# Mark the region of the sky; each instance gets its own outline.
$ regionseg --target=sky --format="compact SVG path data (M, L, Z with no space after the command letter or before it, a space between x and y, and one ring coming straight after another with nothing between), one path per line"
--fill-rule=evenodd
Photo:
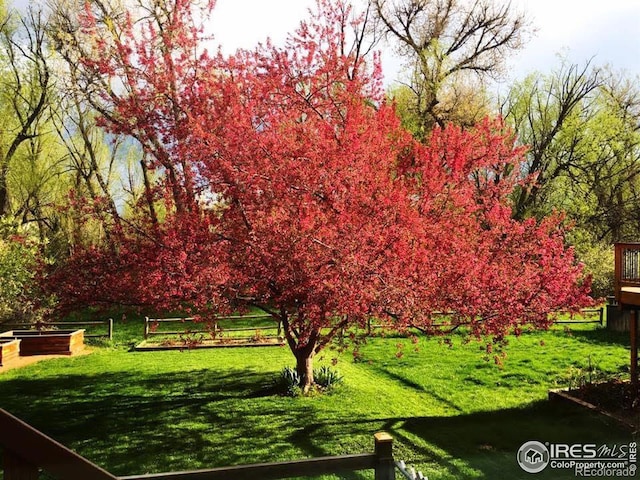
M512 7L518 11L524 11L537 30L534 36L520 52L510 57L507 80L519 79L536 70L547 73L559 65L559 55L566 57L570 62L582 64L592 58L593 63L599 65L609 65L616 70L624 70L632 76L640 76L640 0L511 0ZM293 30L304 17L313 0L218 0L212 23L212 30L225 51L231 52L240 47L249 48L269 36L277 43L285 38L287 32ZM382 48L385 83L391 83L397 76L400 64L393 54L392 48Z

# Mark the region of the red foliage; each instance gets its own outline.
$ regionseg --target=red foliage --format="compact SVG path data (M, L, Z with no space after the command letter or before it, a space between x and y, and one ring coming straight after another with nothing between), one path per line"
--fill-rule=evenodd
M129 95L111 98L116 114L104 121L109 128L134 134L155 157L158 171L164 174L169 210L159 227L150 222L124 233L118 250L80 250L50 277L64 306L117 302L164 309L189 308L199 312L228 311L241 305L258 305L281 316L289 344L301 364L323 348L340 328L364 324L372 316L392 321L401 328L413 325L433 333L432 313L451 310L451 326L465 323L474 335L500 337L526 323L546 328L550 310L579 308L589 303L589 285L564 242L561 216L519 222L512 219L509 196L522 179L518 169L523 154L499 121L486 121L469 131L452 126L435 130L425 145L417 143L400 125L392 105L383 102L377 63L371 67L361 58L345 52L343 30L349 16L342 2L319 1L319 13L298 29L284 49L268 45L253 52L242 51L229 58L179 55L194 50L196 31L177 21L173 37L147 28L144 46L132 35L113 47L111 55L100 61L87 60L87 66L112 79L122 77L134 55L146 80L130 79ZM188 16L188 2L175 2L185 8Z

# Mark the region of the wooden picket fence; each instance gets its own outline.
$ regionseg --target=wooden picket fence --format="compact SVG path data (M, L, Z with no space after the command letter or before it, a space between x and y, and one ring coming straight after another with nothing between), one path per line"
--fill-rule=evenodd
M44 471L60 480L246 480L252 479L273 480L296 477L312 477L330 474L338 474L362 470L374 470L376 480L394 480L396 465L393 456L393 438L385 432L379 432L374 435L374 453L323 457L283 462L254 464L190 471L138 475L116 476L96 465L4 410L0 409L0 449L4 450L3 465L4 480L37 480L40 470Z

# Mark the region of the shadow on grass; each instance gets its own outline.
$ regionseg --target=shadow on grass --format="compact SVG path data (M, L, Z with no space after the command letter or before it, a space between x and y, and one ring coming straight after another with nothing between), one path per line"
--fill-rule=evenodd
M219 466L242 462L252 451L233 452L239 439L257 443L256 439L264 438L267 442L270 425L251 420L257 415L267 418L281 411L279 404L290 400L273 394L273 378L266 374L225 368L224 370L209 369L142 376L125 373L109 373L98 375L61 375L44 379L17 379L3 382L0 406L117 475ZM251 413L251 401L258 402L259 410Z
M260 372L227 368L140 375L129 373L107 373L100 375L61 375L44 379L19 379L3 382L0 406L23 419L117 475L205 468L228 465L372 451L372 433L384 429L396 437L396 457L434 470L428 477L434 479L493 478L529 478L515 463L517 449L528 440L568 443L618 443L629 440L628 434L597 417L578 410L541 402L523 408L446 417L384 418L358 418L347 410L328 412L320 407L324 399L294 399L273 395L271 375ZM566 478L540 474L536 478Z
M631 441L631 434L601 417L578 409L544 401L532 404L526 408L477 413L452 417L436 417L408 419L400 429L392 429L392 434L402 443L410 446L417 456L412 461L419 463L436 463L446 468L453 478L467 478L469 470L479 473L477 478L531 478L530 474L524 473L516 463L516 453L522 444L531 440L554 443L576 444L580 443L617 444ZM575 478L574 471L544 471L535 478Z
M603 345L619 345L628 347L630 344L630 337L628 332L618 332L609 330L605 328L599 328L592 330L573 330L568 334L584 342Z

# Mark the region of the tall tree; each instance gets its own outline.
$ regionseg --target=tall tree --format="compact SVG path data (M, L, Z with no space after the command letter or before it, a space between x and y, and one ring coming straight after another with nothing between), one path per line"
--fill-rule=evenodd
M570 238L580 258L594 276L594 291L599 297L613 294L613 255L611 244L618 241L637 239L640 232L637 213L640 206L640 94L634 81L623 74L593 67L588 63L582 66L563 63L559 69L547 74L535 73L513 87L502 105L502 113L507 123L517 131L519 141L530 146L521 169L536 180L526 188L515 190L514 214L518 219L530 216L541 217L555 210L563 211L575 226Z
M99 235L92 235L87 224L70 225L72 232L72 245L85 241L96 242L104 238L108 242L113 242L112 233L117 235L121 228L121 214L116 203L117 199L123 200L123 185L117 183L121 175L128 163L125 136L108 136L104 130L96 125L96 112L72 90L62 99L65 106L56 113L54 125L60 141L66 152L64 159L65 168L71 184L71 196L75 199L69 210L70 215L77 208L86 209L89 204L94 210ZM131 191L135 190L137 186L131 185Z
M636 241L640 232L640 219L638 213L640 209L640 91L635 82L621 75L612 75L598 90L594 91L580 113L579 119L566 128L564 143L571 146L573 161L567 170L565 182L567 187L564 201L560 202L558 193L552 196L551 202L566 210L571 219L582 229L591 233L597 242ZM557 185L554 189L559 190L563 186Z
M464 125L472 125L484 116L485 106L478 92L483 90L483 81L500 73L509 52L520 49L530 30L524 14L516 12L510 3L499 3L493 0L483 0L468 2L461 0L370 0L382 29L396 43L399 52L406 62L410 72L406 84L412 94L411 106L414 114L420 121L419 137L425 138L435 125L444 126L449 120Z
M48 112L53 82L49 63L50 57L46 44L45 24L41 12L30 9L24 17L19 16L15 11L0 10L0 60L2 64L3 74L0 80L0 107L3 111L0 126L0 218L11 213L8 177L13 162L21 146L38 135L37 127L43 124L42 119Z
M548 197L554 179L566 176L572 165L576 164L579 153L575 148L575 142L568 133L576 123L589 112L589 104L594 94L603 84L602 72L588 63L582 66L563 62L560 68L548 75L535 73L513 87L502 103L501 114L517 133L521 143L530 147L523 169L524 173L535 177L535 183L527 188L519 189L515 202L515 216L521 219L531 215L550 213L550 209L546 209ZM572 132L581 132L579 127Z
M268 46L213 60L203 54L175 71L176 78L189 78L190 72L201 72L197 82L175 92L184 108L180 122L163 122L163 117L133 114L137 99L121 98L107 124L118 130L126 128L117 118L129 118L132 133L143 128L172 141L170 158L176 168L189 158L193 182L200 192L187 202L191 208L177 208L171 180L163 184L167 208L161 222L125 231L118 250L93 247L78 252L49 279L65 306L121 302L164 309L183 308L203 315L254 306L278 316L306 389L313 387L313 359L344 328L363 326L373 316L403 329L413 325L431 334L440 331L431 318L436 310L452 311L449 328L464 326L476 337L493 336L496 341L525 324L549 326L548 312L560 308L577 308L589 302L588 287L570 250L566 250L559 218L519 222L511 218L510 193L520 180L517 169L523 153L499 122L486 121L468 132L455 127L437 128L424 146L400 126L392 106L384 103L378 66L344 48L345 3L320 0L317 11L290 38L285 47ZM170 37L190 45L195 31L187 23L175 22ZM167 51L146 49L140 69L155 68ZM137 94L154 100L167 87L150 83ZM188 2L176 2L176 15L188 18ZM159 44L154 37L127 39L147 45ZM111 76L109 57L98 71ZM96 20L87 17L89 31ZM77 273L70 282L68 271Z
M203 31L202 25L197 25L197 18L213 8L214 0L191 1L173 0L124 2L119 0L58 0L53 2L52 36L55 40L57 49L66 60L73 78L84 97L109 125L111 133L124 133L136 139L143 147L146 154L141 166L145 172L159 168L167 171L164 180L169 183L174 207L181 211L194 209L195 186L190 159L179 156L176 150L187 134L183 129L186 124L187 102L198 89L198 84L210 61L206 53L201 52L195 34ZM147 195L153 197L149 184Z

